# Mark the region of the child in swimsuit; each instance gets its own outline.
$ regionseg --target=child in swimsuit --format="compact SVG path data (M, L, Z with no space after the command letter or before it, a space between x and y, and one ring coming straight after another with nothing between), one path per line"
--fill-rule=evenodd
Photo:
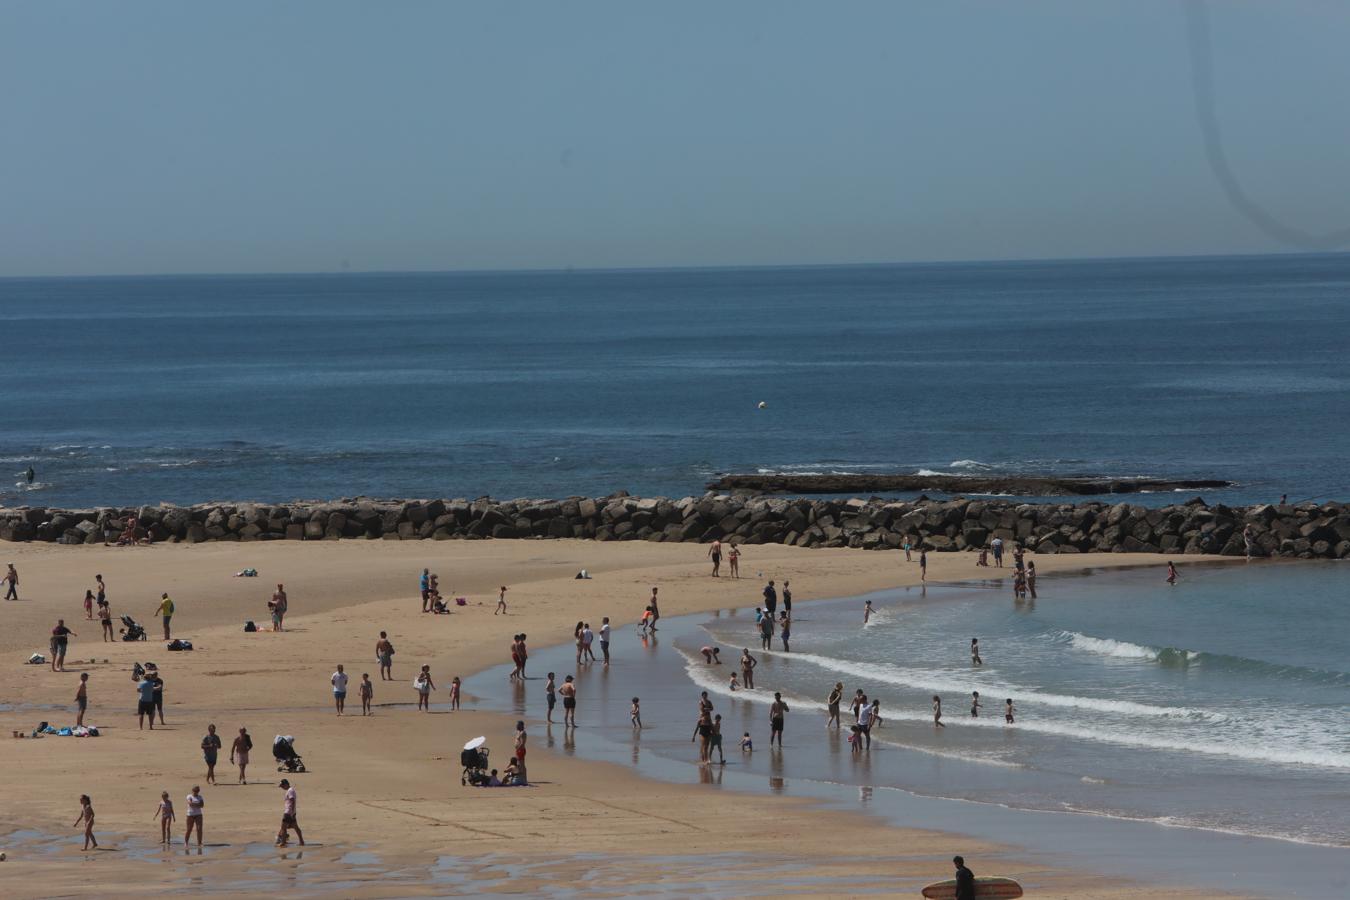
M161 821L161 843L166 844L170 843L171 837L171 825L175 818L174 808L167 790L161 793L161 801L154 815Z
M449 689L451 710L460 710L460 691L461 681L459 677L455 675L452 679Z
M630 712L630 717L633 727L640 729L642 728L640 709L640 702L638 697L633 697Z

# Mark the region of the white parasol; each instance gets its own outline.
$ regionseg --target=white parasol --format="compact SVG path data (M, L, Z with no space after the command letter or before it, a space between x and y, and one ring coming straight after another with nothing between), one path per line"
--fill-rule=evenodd
M464 750L473 750L483 745L486 741L486 736L480 736L471 740L464 745Z

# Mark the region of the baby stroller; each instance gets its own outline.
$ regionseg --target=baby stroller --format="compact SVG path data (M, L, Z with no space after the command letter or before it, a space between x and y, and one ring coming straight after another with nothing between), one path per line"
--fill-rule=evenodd
M144 628L140 625L129 615L122 615L120 618L124 627L120 630L123 636L122 641L145 641L147 638Z
M273 750L274 759L278 764L278 772L302 773L307 771L301 757L295 751L293 745L294 737L277 735L274 739Z
M484 738L480 737L470 742L461 752L461 764L463 768L461 779L462 786L476 786L488 783L489 749L483 745Z

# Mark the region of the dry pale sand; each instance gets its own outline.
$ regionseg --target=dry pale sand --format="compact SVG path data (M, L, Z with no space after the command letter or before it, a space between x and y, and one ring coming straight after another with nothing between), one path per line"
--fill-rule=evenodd
M825 812L799 800L645 781L621 767L575 760L533 744L531 790L471 790L458 785L458 747L480 732L504 759L513 722L489 712L447 712L443 691L432 714L415 712L410 681L418 665L430 664L438 685L508 659L511 634L524 630L536 648L570 640L575 620L633 622L654 585L661 588L663 616L755 603L760 583L708 578L705 546L564 541L347 542L207 544L122 548L9 545L1 551L21 572L21 601L0 604L0 736L0 824L9 857L0 867L0 893L12 896L120 895L208 889L240 896L286 891L358 897L540 892L580 884L594 896L799 893L806 896L916 894L920 884L946 877L952 852L963 852L980 872L1012 874L1045 897L1122 897L1161 892L1075 870L1048 868L1015 849L928 831L888 827L861 814ZM797 603L916 583L919 571L902 554L764 546L745 547L744 571L792 581ZM211 721L226 740L243 724L255 738L251 784L239 787L223 753L217 786L205 785L207 851L201 855L161 851L153 815L161 789L170 791L181 818L190 786L204 783L199 741ZM311 771L297 778L301 821L311 845L302 853L272 850L282 800L268 746L274 733L292 733ZM114 614L130 613L148 627L153 640L145 644L101 643L98 624L84 620L82 594L102 572ZM131 662L156 660L166 681L166 729L136 728ZM15 728L30 732L38 720L71 725L79 671L91 672L88 721L104 730L101 738L10 739ZM352 710L361 671L376 675L375 716L334 716L328 675L340 661L353 676ZM1043 592L1053 590L1054 574L1093 567L1166 563L1140 554L1037 557ZM422 615L416 579L424 565L438 573L447 596L467 595L470 604L450 616ZM47 636L59 616L75 629L65 674L21 664L32 651L47 653ZM286 583L291 609L286 633L242 633L244 619L267 622L266 601L277 581ZM153 613L163 590L177 603L174 632L195 642L194 653L165 653ZM932 554L930 582L985 577L968 554ZM91 794L104 850L82 854L75 821L79 793ZM382 628L396 644L395 682L379 682L372 649ZM510 585L508 618L492 615L498 584ZM259 570L259 578L232 577L247 565ZM593 580L572 579L584 566Z

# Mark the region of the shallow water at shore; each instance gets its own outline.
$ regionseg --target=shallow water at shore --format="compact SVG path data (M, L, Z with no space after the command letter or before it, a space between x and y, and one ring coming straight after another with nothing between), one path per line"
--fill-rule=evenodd
M1183 570L1183 584L1170 590L1153 571L1044 580L1037 603L1017 606L1000 583L889 591L870 595L881 616L864 630L861 598L799 605L791 655L759 653L758 691L729 694L724 682L741 646L752 645L753 611L745 608L664 621L656 640L642 641L627 628L616 633L613 667L586 666L579 673L579 729L545 728L541 741L570 753L629 764L654 777L813 797L882 814L898 824L942 829L1015 843L1102 871L1210 887L1287 894L1290 882L1317 883L1310 873L1343 877L1350 854L1350 823L1344 813L1350 748L1344 668L1336 665L1337 611L1322 607L1319 633L1298 598L1329 602L1350 571L1329 565ZM854 758L840 734L824 729L823 696L836 679L880 698L886 724L875 732L871 751ZM512 688L498 668L466 682L484 706L538 717L543 711L543 678ZM699 768L691 737L700 689L708 689L723 719L728 765ZM781 690L791 705L784 751L767 748L767 690ZM533 652L531 674L574 672L573 648L566 646ZM958 697L973 684L991 700L983 718L973 723ZM945 730L935 733L926 699L935 691L948 698ZM725 646L725 666L706 666L696 653L707 642ZM986 665L973 672L966 647L972 629L980 635ZM636 736L628 720L628 700L641 695L645 729ZM1011 690L1018 707L1017 725L1003 725L1000 701ZM735 749L743 730L756 741L751 755ZM759 582L745 581L752 607Z

